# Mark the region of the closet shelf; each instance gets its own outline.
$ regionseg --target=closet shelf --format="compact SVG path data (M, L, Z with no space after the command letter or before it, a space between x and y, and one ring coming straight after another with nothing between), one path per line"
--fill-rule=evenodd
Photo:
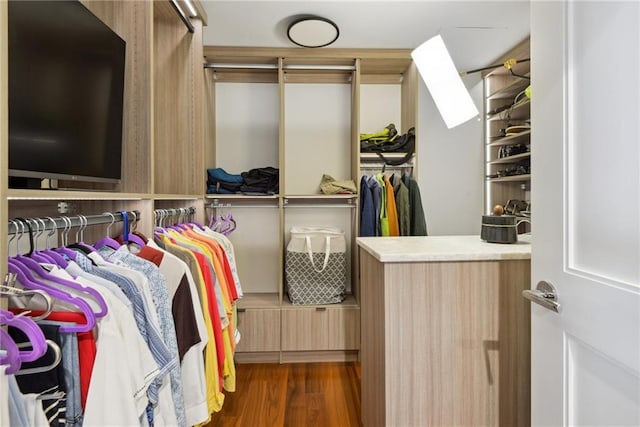
M279 293L245 293L243 297L238 301L238 309L256 309L258 308L263 309L267 308L280 309L279 297Z
M59 190L36 190L14 189L8 189L7 194L7 200L124 200L140 200L151 199L154 197L149 193L129 193L111 192L89 191Z
M504 121L509 120L529 118L530 116L530 99L525 99L512 106L512 107L502 112L487 116L487 121L497 121L502 120Z
M491 161L487 162L487 164L492 165L499 164L512 163L526 158L530 158L531 154L530 152L525 152L527 153L523 153L511 156L501 158Z
M233 199L240 200L256 200L273 199L277 199L279 195L256 195L234 194L206 194L204 199L228 199L235 200Z
M518 182L520 181L525 182L530 181L532 175L528 174L522 174L520 175L516 175L497 178L487 178L488 183L489 182Z
M530 143L530 138L531 130L527 130L517 134L511 135L504 137L500 137L494 140L487 144L489 147L496 146L507 145L521 143Z
M375 153L360 153L360 158L361 162L370 162L368 161L378 162L382 159ZM388 152L386 153L382 153L386 158L391 159L398 159L406 156L407 152ZM415 153L414 155L411 160L415 159Z

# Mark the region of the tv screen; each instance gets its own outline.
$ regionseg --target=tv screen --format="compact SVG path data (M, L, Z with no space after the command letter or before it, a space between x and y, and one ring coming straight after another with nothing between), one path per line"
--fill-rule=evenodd
M78 1L8 1L9 112L9 177L62 179L103 182L118 182L121 177L124 72L126 42Z

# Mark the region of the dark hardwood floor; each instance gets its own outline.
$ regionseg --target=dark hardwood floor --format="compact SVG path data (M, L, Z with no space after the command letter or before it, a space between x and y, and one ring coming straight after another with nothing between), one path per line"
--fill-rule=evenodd
M356 362L341 363L254 364L240 364L236 366L237 374L237 385L235 393L225 392L225 400L222 411L213 414L211 422L206 426L271 427L283 426L300 427L334 427L361 426L360 407L360 381L361 377L360 364Z

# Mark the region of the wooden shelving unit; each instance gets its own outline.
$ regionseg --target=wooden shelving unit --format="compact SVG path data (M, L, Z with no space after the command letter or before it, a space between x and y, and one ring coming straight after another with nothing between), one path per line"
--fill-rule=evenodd
M523 93L530 84L530 79L514 76L504 67L487 72L483 75L484 81L485 103L485 213L489 214L494 206L498 204L505 205L508 200L530 200L531 161L530 136L531 138L530 118L531 100ZM522 59L530 58L529 39L526 39L512 49L494 63L503 63L509 58ZM515 65L513 70L515 74L530 77L530 62L523 62ZM508 127L522 125L524 129L515 134L508 134ZM499 110L497 113L487 114Z
M279 194L259 200L254 196L211 194L205 195L205 203L222 212L231 212L243 229L233 236L245 298L239 304L243 311L240 318L250 338L244 337L236 355L239 361L294 361L355 360L359 354L359 279L355 239L358 234L358 195L326 195L320 193L319 185L325 173L339 180L353 180L357 189L366 155L360 156L359 135L362 130L361 116L371 113L371 104L393 105L393 117L378 118L375 126L384 127L391 118L402 132L416 125L417 94L417 77L408 50L376 50L330 49L314 50L275 48L236 48L205 46L208 106L206 168L219 167L234 175L253 168L271 166L280 169ZM284 266L290 227L305 225L338 227L346 232L349 271L349 293L343 303L317 306L291 305L286 292ZM258 337L271 336L269 341ZM250 204L253 209L242 209ZM275 339L279 346L274 350Z

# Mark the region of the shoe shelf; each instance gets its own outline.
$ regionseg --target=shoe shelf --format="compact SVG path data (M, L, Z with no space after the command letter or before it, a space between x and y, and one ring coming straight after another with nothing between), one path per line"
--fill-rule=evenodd
M495 183L518 182L526 182L530 181L532 175L528 174L521 174L519 175L515 175L496 178L487 178L487 182Z
M528 144L530 141L531 130L527 130L516 134L503 137L497 137L497 139L493 140L487 144L488 147L492 147L505 145L520 144Z
M522 160L526 158L530 158L530 152L525 152L527 153L523 153L511 156L501 158L487 162L487 163L491 165L500 164L513 163Z

